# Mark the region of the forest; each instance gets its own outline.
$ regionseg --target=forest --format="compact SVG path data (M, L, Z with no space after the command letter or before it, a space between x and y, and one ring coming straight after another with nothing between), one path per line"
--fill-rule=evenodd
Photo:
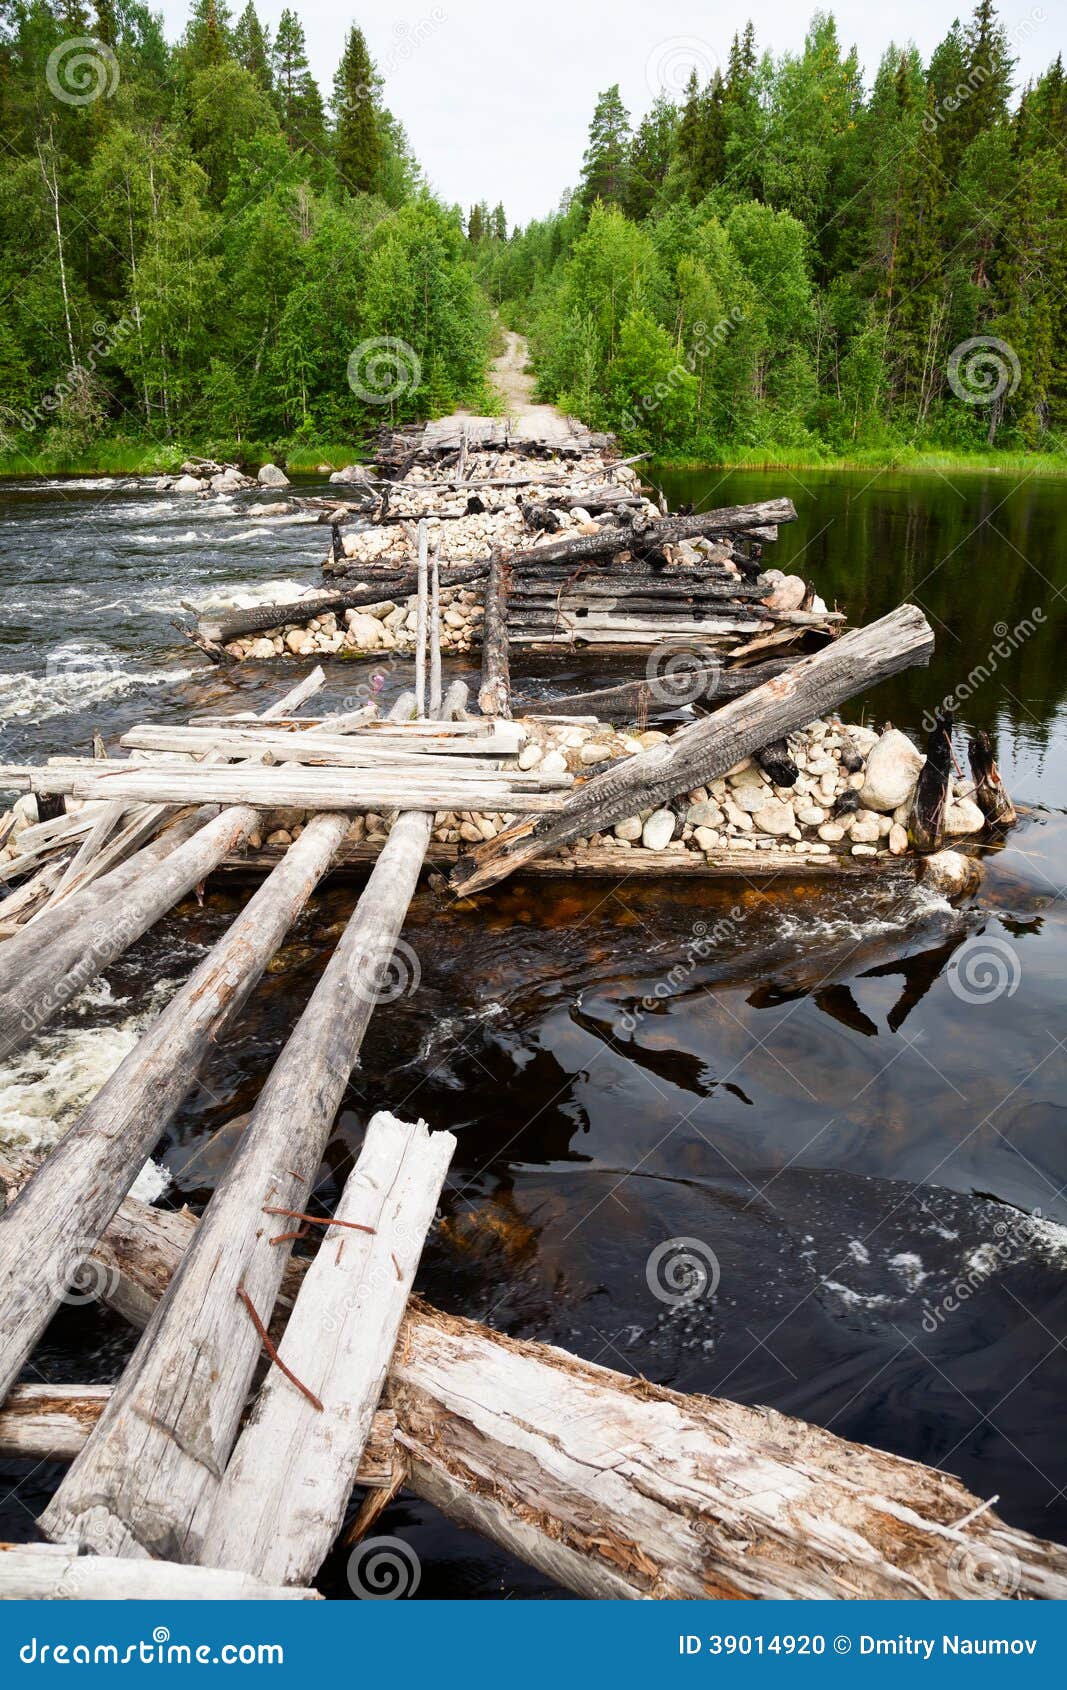
M221 0L195 0L181 40L168 43L159 17L138 0L0 0L0 133L7 161L0 192L0 447L4 468L162 465L195 450L301 461L354 449L380 421L495 405L485 374L500 324L527 334L541 395L637 448L688 461L882 459L917 450L1060 456L1067 421L1067 89L1060 57L1033 85L1018 86L1015 49L990 0L951 28L926 65L912 44L889 45L870 79L828 14L815 14L800 53L774 53L749 26L735 36L725 66L658 95L634 122L614 84L597 98L585 154L555 214L510 232L505 207L444 205L429 189L358 25L338 29L339 65L325 95L311 74L301 18L286 8L272 36L249 2L236 17ZM380 346L407 361L385 404L351 368L356 348ZM1046 28L1038 10L1019 29Z

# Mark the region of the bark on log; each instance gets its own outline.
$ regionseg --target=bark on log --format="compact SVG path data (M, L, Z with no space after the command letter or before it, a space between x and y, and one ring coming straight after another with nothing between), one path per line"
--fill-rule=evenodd
M1004 1568L1003 1589L1020 1599L1067 1597L1067 1550L1007 1526L951 1475L853 1442L771 1410L674 1392L587 1362L546 1344L515 1341L470 1320L443 1314L412 1298L390 1369L386 1396L396 1416L396 1442L411 1460L405 1482L413 1492L582 1595L786 1598L957 1598L971 1568ZM149 1253L144 1296L162 1294L161 1254L177 1272L181 1253L166 1236ZM148 1236L158 1227L160 1212L138 1204ZM182 1217L189 1239L197 1229L192 1216Z
M953 755L951 742L952 716L936 712L936 727L928 734L926 760L920 769L908 827L910 844L921 853L930 854L940 851L944 835L944 821L953 767Z
M689 703L715 708L731 699L746 694L789 669L797 659L774 659L747 669L730 669L717 662L688 666L683 663L650 681L641 680L552 699L521 701L521 716L535 717L562 714L582 714L616 722L642 722L651 716L672 712Z
M935 638L922 612L916 606L905 605L866 628L852 631L823 651L800 660L785 673L702 720L677 731L668 742L619 763L575 789L558 815L534 824L518 823L458 864L449 881L454 891L465 895L496 883L532 858L608 827L631 815L723 775L740 760L899 670L928 660Z
M346 817L315 817L221 939L136 1045L0 1219L0 1401L15 1379L90 1248L110 1220L188 1090L211 1043L240 1009L339 847L347 829Z
M197 624L201 633L218 644L225 645L246 634L265 631L293 624L304 624L314 616L379 603L387 599L409 597L418 590L417 569L383 572L379 566L346 559L345 572L359 572L368 585L320 594L294 603L261 605L201 615ZM485 577L489 571L487 561L450 570L442 580L442 588L469 584ZM380 571L381 580L374 578Z
M658 556L664 546L688 539L740 532L771 522L778 523L795 520L797 511L789 499L780 499L752 505L728 507L689 516L671 517L656 521L638 521L603 530L595 535L574 537L512 554L508 561L520 572L530 565L612 556L626 549L636 556Z
M24 1548L0 1545L0 1600L170 1601L175 1600L322 1600L316 1591L294 1587L271 1587L245 1573L158 1561L133 1565L127 1560L90 1555L56 1553L50 1545Z
M513 574L498 555L494 555L487 584L482 635L482 667L478 703L483 716L495 718L511 718L508 611L508 598Z
M374 1228L373 1233L328 1228L305 1278L278 1351L283 1363L322 1404L318 1409L276 1365L268 1373L251 1418L241 1434L215 1496L198 1558L203 1564L241 1569L269 1582L303 1585L313 1580L338 1533L384 1382L421 1254L456 1141L450 1133L430 1133L423 1122L411 1126L381 1112L369 1122L360 1155L337 1207L335 1220Z

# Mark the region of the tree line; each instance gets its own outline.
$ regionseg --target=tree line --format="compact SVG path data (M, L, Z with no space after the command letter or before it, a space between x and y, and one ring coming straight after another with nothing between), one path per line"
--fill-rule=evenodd
M383 418L441 412L480 396L491 324L459 209L442 206L428 191L401 126L390 112L361 28L349 28L328 100L310 72L304 30L297 11L286 8L272 37L250 1L235 19L223 0L195 0L181 41L168 43L159 17L139 0L97 0L91 15L78 0L0 0L0 136L6 161L0 189L0 443L8 456L77 453L100 435L194 446L354 439ZM389 361L392 344L403 343L396 379ZM359 362L369 342L369 375Z
M543 395L638 445L721 459L748 450L854 452L902 445L1063 450L1067 408L1067 89L1060 57L1031 85L1015 87L1013 46L990 0L981 0L968 23L953 25L926 65L913 45L889 45L867 92L855 50L844 50L831 15L816 13L799 54L759 52L752 24L734 38L726 66L691 78L679 99L663 92L634 127L615 84L596 103L579 184L553 215L496 244L478 265L483 283L511 321L528 332ZM1021 27L1039 30L1040 12Z

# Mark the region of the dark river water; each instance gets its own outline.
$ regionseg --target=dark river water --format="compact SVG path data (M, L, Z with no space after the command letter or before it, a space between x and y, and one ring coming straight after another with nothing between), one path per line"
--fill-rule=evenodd
M1067 1444L1062 1435L1067 1249L1065 827L1067 796L1064 485L1053 480L777 472L664 476L670 503L724 504L787 493L799 510L773 554L862 623L911 598L921 602L938 634L934 663L887 682L845 714L918 732L925 711L952 693L962 729L988 727L1023 820L1001 849L987 854L981 895L961 912L924 893L726 885L518 882L450 911L421 891L405 928L420 986L374 1018L324 1163L320 1199L333 1204L371 1112L382 1107L456 1131L460 1144L417 1288L438 1305L674 1387L768 1405L955 1473L1015 1524L1067 1541ZM119 486L27 482L0 493L0 753L7 762L89 745L94 727L111 740L135 720L179 718L195 707L249 708L279 694L296 672L279 664L221 675L170 627L182 604L317 582L325 531L312 525L252 521L249 496L205 502ZM238 909L248 889L232 880L215 884L110 970L48 1036L0 1073L0 1138L45 1145L68 1123ZM226 1124L249 1107L321 971L359 888L339 880L314 899L157 1151L171 1178L163 1203L204 1205L230 1151ZM375 1529L405 1538L422 1562L421 1596L558 1597L543 1579L413 1500L399 1500ZM73 1307L56 1319L27 1376L68 1381L114 1378L134 1340L115 1318ZM60 1470L9 1465L0 1476L0 1536L25 1539ZM669 1264L681 1251L711 1274L703 1294L679 1302ZM356 695L375 667L331 662L327 703ZM571 688L584 670L572 661L527 680L528 692ZM330 1595L350 1594L340 1551L319 1580ZM386 701L407 679L403 661L385 676Z

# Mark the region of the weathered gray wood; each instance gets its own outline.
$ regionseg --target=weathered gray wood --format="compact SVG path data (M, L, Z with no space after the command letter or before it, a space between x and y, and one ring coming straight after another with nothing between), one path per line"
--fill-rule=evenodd
M0 1455L6 1458L69 1461L77 1455L111 1395L110 1385L34 1385L14 1387L0 1409Z
M98 1556L57 1553L48 1545L23 1548L4 1546L0 1556L0 1600L168 1601L173 1600L322 1600L316 1591L291 1587L271 1587L244 1573L158 1561L134 1565L126 1560ZM156 1646L163 1656L166 1644Z
M121 1378L106 1412L42 1518L44 1532L55 1539L85 1541L126 1554L195 1559L214 1495L233 1445L261 1347L245 1298L265 1323L271 1315L292 1244L272 1244L264 1206L303 1211L328 1137L376 1002L385 994L392 957L429 843L433 815L412 813L397 820L334 954L262 1091L235 1154L197 1230L194 1242Z
M345 559L342 573L360 575L361 584L352 588L323 593L289 604L269 604L201 614L198 623L200 633L217 645L225 645L246 634L266 631L294 624L302 625L315 616L378 603L385 599L404 599L417 591L417 573L415 569L385 570L379 565L362 563L355 559ZM449 571L442 584L446 587L470 584L485 577L489 568L487 560L475 564L460 566Z
M795 658L774 659L746 669L732 669L717 661L689 666L680 665L665 678L654 683L645 679L552 699L521 701L521 715L534 717L586 712L600 719L619 722L641 721L650 716L677 711L682 704L691 703L712 708L751 691L791 667Z
M494 554L486 591L482 635L482 668L478 702L482 714L489 717L510 717L510 688L508 607L511 573L498 554Z
M416 714L420 719L426 715L426 668L428 613L428 531L425 518L418 523L418 552L416 622L414 664L414 688L416 696Z
M456 1141L450 1133L430 1133L423 1122L411 1126L381 1112L369 1122L360 1156L337 1206L336 1220L373 1228L373 1233L327 1228L300 1291L278 1350L283 1363L322 1404L318 1409L276 1365L267 1376L251 1418L241 1434L212 1504L198 1558L203 1564L238 1568L270 1582L304 1585L316 1575L341 1526L357 1468L383 1386L423 1246Z
M442 700L442 675L440 577L438 550L436 544L432 551L430 561L429 700L429 716L434 719L440 715Z
M234 758L247 757L257 748L279 762L318 763L341 767L380 767L385 772L396 770L454 770L462 779L477 771L476 759L490 769L501 756L515 755L524 736L505 732L483 736L427 734L422 738L352 735L315 730L293 734L280 730L251 733L243 729L201 728L147 724L130 729L123 737L123 744L132 748L188 752L193 755L212 747Z
M347 830L346 817L315 817L224 935L135 1046L0 1219L0 1399L17 1376L38 1337L61 1302L72 1275L121 1202L195 1078L206 1052L248 997L266 965L333 858Z
M928 662L935 638L920 608L906 604L870 626L849 633L823 651L799 660L785 673L703 719L676 731L666 743L617 763L573 791L559 816L534 824L519 822L459 863L450 878L453 890L464 895L492 885L529 861L720 776L746 756L816 718L858 692L912 664Z
M373 766L350 768L316 768L291 763L265 770L242 767L163 764L135 765L109 776L108 794L128 800L156 800L169 804L217 804L270 810L282 806L315 811L422 810L434 811L455 808L461 792L467 809L537 812L558 810L559 800L551 790L524 789L496 779L495 774L475 771L465 776L461 763L439 775ZM20 765L21 772L37 791L67 793L80 797L101 797L96 776L78 769L49 767L29 772ZM531 789L545 784L531 779Z
M1067 1550L1011 1528L951 1475L844 1439L782 1414L706 1396L683 1395L585 1361L546 1344L516 1340L411 1299L390 1369L386 1395L396 1419L395 1442L407 1459L406 1486L465 1526L497 1542L579 1594L602 1597L954 1598L960 1562L1005 1568L1005 1588L1020 1599L1062 1599L1067 1592ZM160 1256L177 1272L181 1251L167 1235L147 1245L146 1297L160 1294ZM146 1239L159 1230L159 1212L139 1204ZM194 1218L181 1214L188 1239L196 1233Z

